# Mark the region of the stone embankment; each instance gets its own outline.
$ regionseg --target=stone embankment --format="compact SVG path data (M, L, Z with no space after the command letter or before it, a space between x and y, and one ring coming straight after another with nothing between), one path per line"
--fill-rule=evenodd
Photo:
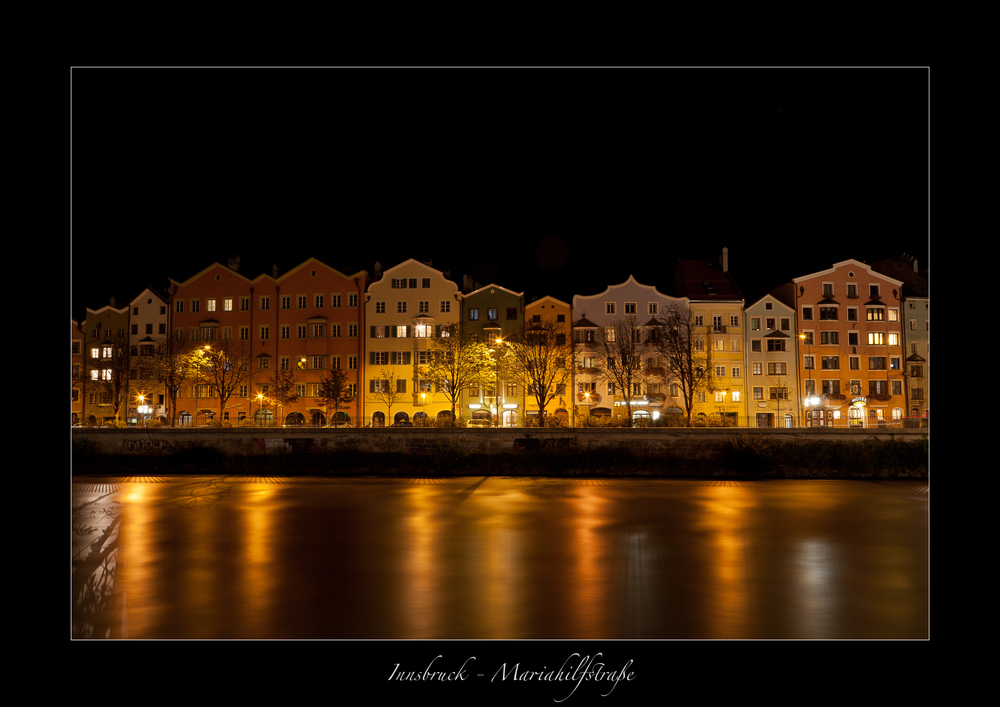
M565 475L747 478L927 478L928 438L926 429L778 429L704 428L439 429L435 428L369 429L287 428L279 429L103 429L77 428L73 430L73 473L208 473L349 475L353 474L432 475Z

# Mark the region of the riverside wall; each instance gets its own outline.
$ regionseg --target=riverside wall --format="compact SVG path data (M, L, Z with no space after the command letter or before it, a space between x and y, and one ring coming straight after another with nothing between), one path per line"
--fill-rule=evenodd
M86 473L129 467L172 470L232 472L238 468L265 473L477 473L510 474L578 473L695 476L755 475L791 477L869 476L926 477L927 430L914 429L878 429L614 428L450 429L428 428L339 429L321 428L231 429L208 428L124 429L78 428L72 430L74 470ZM885 460L889 448L897 450Z

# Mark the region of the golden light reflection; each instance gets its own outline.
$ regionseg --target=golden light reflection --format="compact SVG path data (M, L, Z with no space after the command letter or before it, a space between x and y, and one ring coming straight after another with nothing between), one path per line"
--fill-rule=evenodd
M406 505L399 533L399 542L403 545L399 602L404 609L399 613L406 624L402 635L407 638L437 638L434 634L441 621L437 585L442 573L442 564L435 553L438 546L437 536L441 525L433 516L439 505L437 497L440 493L439 486L415 485L406 488Z
M748 593L748 564L745 529L748 523L748 512L755 504L753 492L747 486L729 485L702 487L705 494L701 501L703 511L700 526L710 533L706 565L710 572L703 589L705 601L709 604L707 630L708 638L743 638L752 637L751 599Z
M568 545L572 560L575 577L567 598L567 608L575 625L580 627L580 635L597 638L607 631L601 618L605 614L595 611L594 607L610 605L609 586L607 579L607 568L603 566L602 560L608 553L603 537L597 530L604 522L604 509L608 501L603 488L579 486L574 488L575 494L569 501L572 511L572 541Z
M243 541L241 545L242 555L241 570L242 578L237 587L242 604L240 612L240 633L248 637L268 635L266 618L275 614L275 584L279 579L273 574L275 545L272 539L276 509L270 501L274 500L277 488L274 484L251 483L240 486L241 497L244 502L240 504L241 514L239 518Z

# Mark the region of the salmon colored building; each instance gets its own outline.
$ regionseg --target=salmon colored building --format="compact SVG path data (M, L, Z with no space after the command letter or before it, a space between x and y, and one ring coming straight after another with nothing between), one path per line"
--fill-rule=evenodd
M569 304L550 296L544 296L525 305L525 328L529 331L534 327L544 326L546 322L553 324L557 332L555 345L564 347L562 354L565 358L566 375L556 377L554 396L545 408L546 416L553 416L559 419L561 425L572 425L575 408L573 398L575 369L572 346L572 310ZM538 422L539 408L536 397L525 390L525 407L526 421L537 426Z
M894 421L898 422L905 416L904 355L902 323L902 282L877 272L861 261L847 260L835 264L829 269L793 279L798 332L798 372L806 425L818 426L878 427Z
M363 353L364 310L360 304L369 279L365 270L348 276L312 257L285 273L262 274L251 279L240 273L238 257L227 266L215 263L184 282L170 280L170 329L175 345L196 351L200 349L222 351L241 370L231 397L223 405L210 377L185 384L177 401L177 424L184 426L218 422L238 425L325 425L337 422L356 423L359 407L357 392ZM321 382L331 369L343 370L356 399L339 411L339 420L333 420L334 412L318 400Z

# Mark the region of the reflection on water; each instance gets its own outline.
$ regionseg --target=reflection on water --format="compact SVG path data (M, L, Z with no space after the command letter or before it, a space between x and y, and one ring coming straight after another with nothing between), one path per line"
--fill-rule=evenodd
M657 480L577 481L557 479L464 478L427 481L378 479L342 480L201 477L189 479L147 479L74 484L72 519L73 637L78 638L844 638L923 638L927 636L927 489L858 482L802 482L716 483Z

